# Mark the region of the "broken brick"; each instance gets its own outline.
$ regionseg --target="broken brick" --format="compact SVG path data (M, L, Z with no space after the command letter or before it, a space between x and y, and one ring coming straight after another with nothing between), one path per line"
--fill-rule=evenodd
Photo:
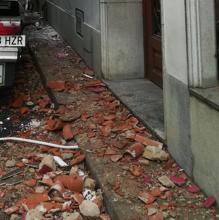
M163 144L162 143L151 139L137 134L135 137L135 141L136 141L144 145L153 146L162 148L163 146Z
M83 182L82 178L77 175L68 176L66 175L61 175L63 176L58 176L56 180L56 181L61 183L65 188L70 190L74 192L82 192L83 188Z
M111 127L109 126L103 126L105 127L101 127L100 130L103 136L106 137L110 136L111 132Z
M195 186L194 184L189 186L185 189L189 192L192 193L196 193L200 191L200 189L196 184Z
M30 111L31 110L27 107L23 107L21 108L20 109L20 113L24 115L25 114L29 113Z
M11 105L11 107L16 108L21 108L23 106L24 100L25 102L24 96L21 95L21 96L16 97L16 98Z
M70 124L66 124L63 128L63 136L66 141L69 141L73 139L74 135L72 131L72 128Z
M143 145L139 143L134 143L136 144L131 145L127 151L126 149L126 153L128 153L134 158L136 158L142 155L144 151L144 145Z
M49 119L49 121L48 119L46 123L47 125L47 130L52 131L61 130L62 129L64 125L61 120L57 119Z
M71 160L70 164L73 166L83 162L85 159L85 155L80 155L75 158Z
M149 217L149 220L164 220L164 217L162 212L157 212L157 213Z
M210 196L203 202L202 206L205 208L209 208L214 205L216 201L214 197L215 196Z
M27 180L23 183L26 185L30 187L34 187L35 186L37 182L36 179L30 179L28 180Z
M33 209L34 208L39 204L42 202L46 202L50 199L49 198L47 193L35 193L31 194L24 199L20 201L21 205L23 204L24 205L29 209Z
M56 80L58 81L53 80L55 81L48 81L47 86L49 88L55 91L61 91L65 90L66 87L65 86L66 82L65 84L65 81L61 80Z
M184 178L176 176L171 176L170 179L172 182L179 186L181 186L185 184L186 182L186 180Z
M146 204L152 204L156 199L154 196L149 193L145 192L141 192L138 197L138 198Z
M143 171L141 167L136 165L130 165L129 168L129 172L130 170L131 174L137 177L141 176L143 173Z

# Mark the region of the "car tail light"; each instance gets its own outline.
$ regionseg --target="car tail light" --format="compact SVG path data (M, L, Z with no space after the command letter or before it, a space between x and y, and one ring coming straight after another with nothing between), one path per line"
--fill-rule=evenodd
M16 35L21 33L21 22L19 21L10 21L12 20L5 21L1 21L0 19L0 35Z

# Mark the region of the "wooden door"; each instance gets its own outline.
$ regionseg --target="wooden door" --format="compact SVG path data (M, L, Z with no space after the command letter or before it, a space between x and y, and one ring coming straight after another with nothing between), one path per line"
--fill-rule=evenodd
M156 84L162 87L163 82L162 77L162 54L161 23L161 8L160 1L162 0L144 0L143 3L144 26L144 33L145 55L145 72L146 78L147 78L152 81Z

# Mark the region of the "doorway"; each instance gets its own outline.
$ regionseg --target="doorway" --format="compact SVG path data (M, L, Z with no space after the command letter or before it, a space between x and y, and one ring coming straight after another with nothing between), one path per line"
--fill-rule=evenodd
M160 0L144 0L143 3L144 28L144 36L145 58L145 77L162 88L163 83L162 64L162 45L161 24L161 5Z

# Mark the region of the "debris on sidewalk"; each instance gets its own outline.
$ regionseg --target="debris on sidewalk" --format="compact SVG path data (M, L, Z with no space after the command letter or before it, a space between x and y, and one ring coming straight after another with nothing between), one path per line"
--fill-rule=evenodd
M93 74L76 53L59 39L47 42L45 35L42 42L37 38L30 44L30 48L40 61L44 63L45 76L47 88L43 88L30 56L26 53L20 67L16 85L12 93L14 102L1 104L0 109L0 119L8 129L7 138L2 140L0 150L0 185L1 210L9 219L13 216L26 220L35 218L68 220L73 219L87 219L110 220L109 215L115 212L119 220L172 219L218 219L214 196L206 197L175 162L161 142L155 138L151 134L109 90L101 80L97 80ZM5 119L9 117L5 112L10 111L10 124L23 125L15 129L7 124ZM57 103L51 100L45 89L49 89ZM25 113L19 109L29 107ZM43 27L42 32L49 33ZM93 77L87 77L82 74L87 74ZM58 108L53 108L58 102ZM114 210L107 214L107 210ZM5 166L8 160L9 166ZM38 36L44 35L41 32Z

